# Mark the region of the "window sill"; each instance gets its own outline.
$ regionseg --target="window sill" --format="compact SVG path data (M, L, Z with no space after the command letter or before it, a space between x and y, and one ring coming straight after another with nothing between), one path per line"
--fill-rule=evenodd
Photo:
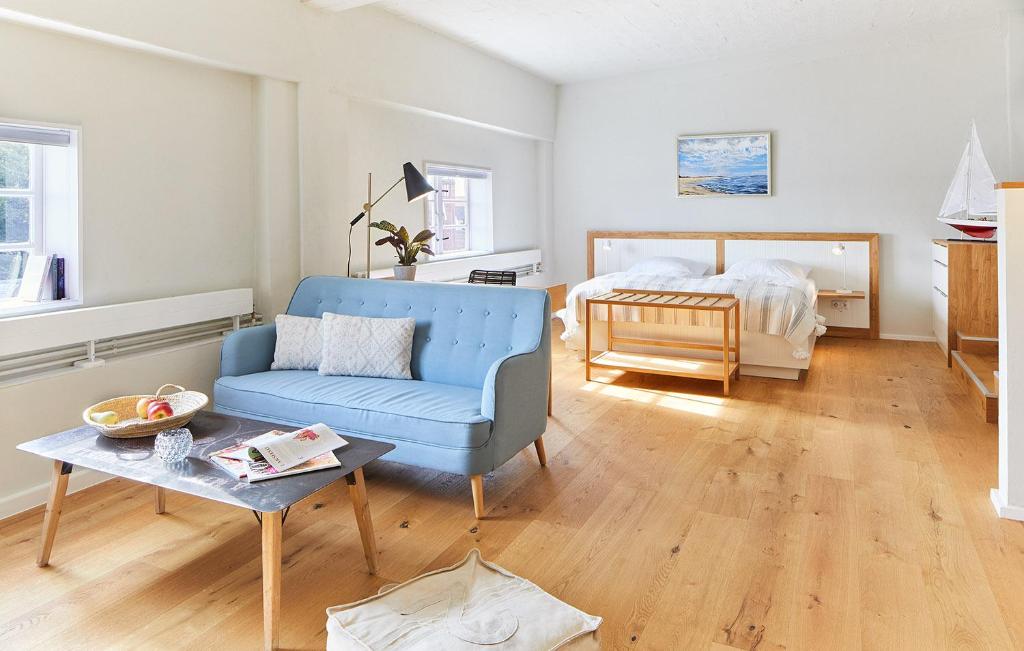
M464 251L455 253L445 254L434 256L430 256L429 260L421 264L429 264L433 262L443 262L443 261L460 259L478 257L492 255L494 251L474 250Z
M0 304L0 319L73 309L83 306L83 301L74 299L67 299L36 302L16 299L1 299Z

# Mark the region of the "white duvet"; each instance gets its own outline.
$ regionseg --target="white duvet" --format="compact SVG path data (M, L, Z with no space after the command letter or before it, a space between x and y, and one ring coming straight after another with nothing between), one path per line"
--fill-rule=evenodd
M823 318L814 313L816 291L813 281L775 278L731 278L723 276L694 277L616 272L597 277L575 286L568 295L563 320L565 324L564 340L571 341L582 327L584 316L582 312L583 300L616 289L687 291L732 294L740 300L742 330L784 337L794 348L793 357L804 360L808 357L807 342L812 334L824 334ZM697 326L721 326L719 314L706 311L653 308L644 309L642 320L640 308L615 306L614 320ZM592 319L605 319L607 307L602 305L593 307Z

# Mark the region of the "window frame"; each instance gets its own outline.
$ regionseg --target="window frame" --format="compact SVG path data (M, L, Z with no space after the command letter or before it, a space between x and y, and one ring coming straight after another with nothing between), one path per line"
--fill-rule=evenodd
M22 301L15 297L0 300L0 321L8 318L75 309L85 305L84 238L84 172L83 127L79 124L50 122L43 120L26 120L0 115L0 124L67 131L70 135L67 177L71 185L70 192L59 202L60 215L48 228L71 229L69 246L61 251L66 261L66 276L67 298L58 301L48 300L37 302ZM35 198L31 199L30 226L31 246L23 242L0 245L0 251L28 251L30 255L45 255L53 243L47 243L47 197L50 192L46 179L52 161L46 157L47 145L26 143L33 149L32 176L30 186ZM2 194L26 194L27 190L2 189Z
M30 156L29 173L29 185L28 189L8 188L0 188L0 197L25 197L29 199L29 237L28 242L0 242L0 251L28 251L30 255L39 255L45 248L44 198L45 194L44 153L40 144L25 144L29 149Z
M464 203L466 212L465 225L455 225L448 227L463 229L465 233L466 248L455 251L445 252L442 237L444 225L442 220L435 231L432 223L434 215L431 207L439 204L443 206L445 201L435 198L439 191L424 202L424 228L433 229L436 235L432 243L437 255L431 256L431 260L439 260L492 254L493 250L481 250L472 248L475 229L480 227L479 221L474 228L472 181L475 177L446 174L431 173L431 168L445 168L455 171L463 171L485 175L489 187L489 191L493 196L493 169L483 166L428 160L424 162L424 175L428 180L432 177L466 178L466 194ZM487 217L493 220L493 197L490 213ZM457 204L463 204L461 199Z

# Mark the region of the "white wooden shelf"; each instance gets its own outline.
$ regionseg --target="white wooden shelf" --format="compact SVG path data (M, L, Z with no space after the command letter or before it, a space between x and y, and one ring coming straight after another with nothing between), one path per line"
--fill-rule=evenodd
M616 369L627 371L689 377L701 379L721 380L724 374L723 361L685 357L617 351L605 351L591 358L591 366ZM730 360L729 373L733 373L739 366L737 362Z

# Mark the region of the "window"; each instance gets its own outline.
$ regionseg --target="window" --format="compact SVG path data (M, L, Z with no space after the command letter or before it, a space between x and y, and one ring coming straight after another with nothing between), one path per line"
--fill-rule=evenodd
M72 130L0 122L0 317L55 307L57 258L63 259L65 305L77 304L80 297L78 277L78 244L77 133ZM40 277L31 270L40 270L49 259L54 273L46 273L46 289L27 298L27 283Z
M436 191L428 199L426 206L426 226L436 234L432 246L436 257L489 253L493 251L492 224L491 171L486 169L428 162L425 166L427 179Z
M29 254L40 252L39 241L41 234L38 219L41 208L41 174L39 168L41 156L38 145L0 141L0 299L9 298L16 295L21 276Z

